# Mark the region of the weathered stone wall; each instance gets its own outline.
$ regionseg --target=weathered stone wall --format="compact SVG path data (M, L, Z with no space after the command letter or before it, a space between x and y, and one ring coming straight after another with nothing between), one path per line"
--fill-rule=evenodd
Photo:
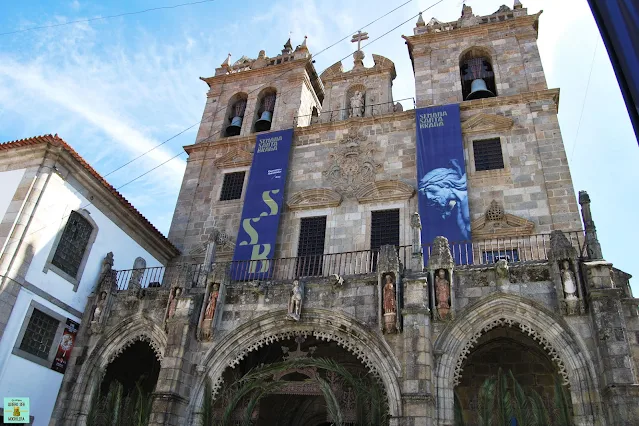
M361 87L365 88L365 116L379 115L386 114L393 111L392 84L393 77L389 71L385 71L380 73L376 73L370 69L363 69L361 70L353 70L347 73L343 76L332 79L325 82L326 97L323 106L323 113L320 118L322 122L336 121L343 120L349 117L350 99L355 89Z
M508 22L492 23L458 29L450 32L429 33L408 37L409 48L412 52L416 83L417 107L463 102L460 72L460 60L462 55L471 48L478 48L483 50L491 61L494 73L498 96L507 96L547 89L546 80L536 42L537 34L534 28L535 15L513 19Z

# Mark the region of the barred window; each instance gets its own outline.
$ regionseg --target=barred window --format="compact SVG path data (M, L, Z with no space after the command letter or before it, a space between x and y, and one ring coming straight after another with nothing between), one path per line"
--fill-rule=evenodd
M51 262L50 263L72 277L76 278L91 236L93 229L91 223L78 212L73 211L70 215Z
M34 308L20 345L20 349L28 353L43 359L48 359L50 350L60 323L58 320Z
M399 221L400 213L399 209L373 211L371 221L371 250L379 250L382 245L390 245L399 246Z
M245 176L245 171L241 171L239 172L225 173L220 197L220 201L235 200L241 198L242 192Z
M519 262L519 256L518 249L507 249L505 250L495 250L483 251L484 263L495 263L499 260L503 259L509 262Z
M495 138L491 139L474 141L473 145L475 164L475 170L479 171L500 169L504 169L504 162L501 147L501 143L499 138Z
M301 223L298 247L297 272L297 276L316 276L322 274L323 261L326 226L326 216L316 217L302 218Z

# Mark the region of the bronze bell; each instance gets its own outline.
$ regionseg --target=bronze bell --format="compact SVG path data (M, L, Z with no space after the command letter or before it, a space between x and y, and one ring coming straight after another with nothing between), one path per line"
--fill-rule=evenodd
M242 125L243 117L239 116L235 116L234 118L233 116L231 123L226 129L226 136L236 136L240 134Z
M258 132L269 130L270 130L271 126L272 118L272 112L266 110L262 112L260 119L255 123L255 130Z
M471 86L471 92L466 98L466 100L482 99L483 98L495 97L495 94L488 89L486 83L484 79L479 78L472 81Z

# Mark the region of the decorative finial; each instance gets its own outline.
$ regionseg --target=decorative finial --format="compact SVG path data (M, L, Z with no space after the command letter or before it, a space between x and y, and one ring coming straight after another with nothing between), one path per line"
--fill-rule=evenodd
M514 4L513 8L515 9L519 9L523 8L523 6L520 0L514 0Z
M417 27L421 27L425 26L425 22L423 18L422 14L420 11L419 16L416 25Z
M282 53L289 53L292 51L292 47L290 37L289 37L284 46Z
M231 53L228 53L228 55L226 59L221 65L222 68L227 68L231 66L231 61L230 63L231 57Z
M295 50L298 51L308 51L307 42L307 36L304 36L304 39L301 45L297 46Z

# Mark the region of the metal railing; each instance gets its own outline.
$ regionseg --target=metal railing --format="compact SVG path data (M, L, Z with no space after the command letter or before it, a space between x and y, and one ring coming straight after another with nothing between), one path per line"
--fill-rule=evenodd
M524 236L497 238L456 242L449 242L451 253L457 265L476 265L491 264L501 259L505 259L510 263L532 261L540 261L547 260L550 247L550 234L536 234ZM585 239L582 231L563 232L569 242L574 246L579 255L583 255ZM430 256L432 248L432 243L428 244L423 244L425 263Z
M219 277L220 282L225 276L232 282L259 280L289 280L308 277L321 278L333 275L350 276L377 272L379 250L362 250L357 251L285 258L278 258L261 261L237 261L217 262L210 266L210 271ZM458 265L478 265L491 264L501 259L505 259L510 263L547 260L550 247L550 234L536 234L526 236L497 238L456 242L450 242L449 246L454 259ZM135 282L142 288L178 286L185 288L203 288L206 284L207 270L204 264L179 264L167 267L121 270L114 273L118 290L126 290ZM585 239L582 231L563 232L581 257L585 249ZM404 266L409 268L412 252L412 246L399 246L398 251L399 260ZM432 250L432 244L422 244L426 266Z
M226 274L231 281L274 280L292 280L298 278L312 277L317 278L328 277L335 274L342 276L349 276L376 272L379 255L379 250L364 250L357 251L309 256L278 258L262 261L239 261L217 262L210 266L211 273L219 276L220 282ZM148 288L178 286L185 288L199 288L205 287L207 272L204 264L179 264L174 266L124 270L117 271L115 277L118 290L126 290L134 283L138 282L141 288ZM399 246L398 251L399 261L405 266L410 261L411 251L411 246Z
M351 108L343 108L333 110L320 112L319 115L308 114L295 116L293 119L293 127L304 126L311 124L341 121L348 119ZM368 104L364 105L364 112L363 117L378 116L396 112L395 105L398 103L402 105L403 110L415 109L415 98L412 97L376 104ZM402 102L408 103L411 108L406 108Z
M142 288L154 288L158 287L178 285L182 287L196 287L205 281L206 277L205 269L203 264L178 264L167 267L154 267L139 269L120 270L116 272L115 279L118 290L125 290L129 288L132 283L137 283Z

